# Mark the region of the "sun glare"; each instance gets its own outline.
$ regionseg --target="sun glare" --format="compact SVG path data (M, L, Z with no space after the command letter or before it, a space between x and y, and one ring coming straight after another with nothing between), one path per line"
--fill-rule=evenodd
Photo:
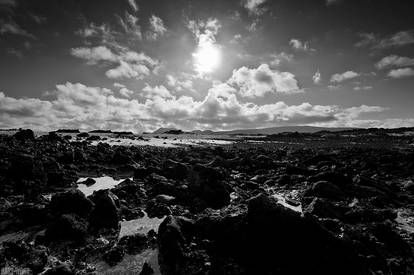
M219 65L221 60L221 53L220 48L216 45L208 43L198 47L197 52L193 53L193 54L195 70L199 73L201 74L210 73L216 69Z

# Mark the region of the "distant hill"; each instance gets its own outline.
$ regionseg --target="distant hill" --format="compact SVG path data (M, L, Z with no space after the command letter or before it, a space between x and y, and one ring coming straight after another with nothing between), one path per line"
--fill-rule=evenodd
M214 134L214 131L210 130L202 130L204 131L200 130L195 130L190 133L204 135L209 135Z
M322 127L308 126L279 126L281 127L276 127L256 129L239 129L227 131L195 130L190 132L194 134L207 135L266 135L277 134L287 132L312 133L323 131L335 132L352 130L356 128L345 128L347 127L339 128ZM178 132L179 130L175 128L160 128L152 133L154 134L161 134Z
M279 126L281 127L276 127L256 129L241 129L226 131L220 131L214 132L211 134L222 135L266 135L277 134L287 132L311 133L323 131L337 132L355 129L356 128L334 128L326 127L304 126Z
M176 131L179 129L173 128L161 128L157 129L157 130L152 133L154 134L164 134L171 131Z

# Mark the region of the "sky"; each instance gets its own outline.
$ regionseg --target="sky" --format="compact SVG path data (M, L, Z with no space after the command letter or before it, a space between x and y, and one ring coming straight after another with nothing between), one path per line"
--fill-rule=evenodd
M301 125L332 127L414 127L414 3L410 0L152 0L59 0L0 0L0 128L29 128L46 131L62 128L126 130L136 132L151 131L161 127L171 127L187 130L221 130Z

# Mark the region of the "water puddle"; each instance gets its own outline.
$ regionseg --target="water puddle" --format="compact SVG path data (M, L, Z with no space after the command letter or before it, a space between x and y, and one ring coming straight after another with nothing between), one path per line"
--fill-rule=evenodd
M121 221L121 229L119 234L119 238L121 238L125 236L133 235L137 233L146 234L151 230L153 230L157 232L159 226L165 218L149 218L146 212L145 214L144 217L128 221Z
M111 189L118 185L120 183L126 179L115 180L114 178L107 176L102 176L104 177L91 178L96 181L95 184L88 186L82 183L80 183L84 181L88 178L81 178L77 181L78 185L78 189L87 196L91 195L94 191L96 191L104 189Z
M103 261L99 261L94 264L95 265L97 274L113 275L118 274L138 274L141 270L144 263L148 262L154 270L154 274L161 274L159 269L158 260L158 249L146 249L138 254L133 255L127 254L124 257L122 261L115 266L112 267ZM119 239L125 236L133 235L139 233L143 234L147 234L151 230L157 231L159 226L164 219L165 218L149 218L145 212L145 216L141 218L128 221L121 221L121 229L119 235Z

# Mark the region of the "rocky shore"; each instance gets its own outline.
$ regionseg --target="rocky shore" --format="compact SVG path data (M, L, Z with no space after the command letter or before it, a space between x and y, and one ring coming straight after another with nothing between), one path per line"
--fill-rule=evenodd
M287 143L265 144L234 144L222 146L184 146L176 148L161 148L149 146L119 146L102 143L93 146L90 140L71 140L54 133L35 138L32 130L21 130L13 136L0 136L0 274L296 274L414 274L413 248L414 244L414 146L399 147L398 137L379 149L368 141L355 147L350 143L332 146L291 146ZM96 178L107 176L121 181L112 188L98 190L87 196L78 187L78 180L83 177L85 186L97 186ZM142 232L139 221L143 218L159 221L155 228ZM123 234L122 224L137 220L131 234ZM127 265L138 258L139 264Z

